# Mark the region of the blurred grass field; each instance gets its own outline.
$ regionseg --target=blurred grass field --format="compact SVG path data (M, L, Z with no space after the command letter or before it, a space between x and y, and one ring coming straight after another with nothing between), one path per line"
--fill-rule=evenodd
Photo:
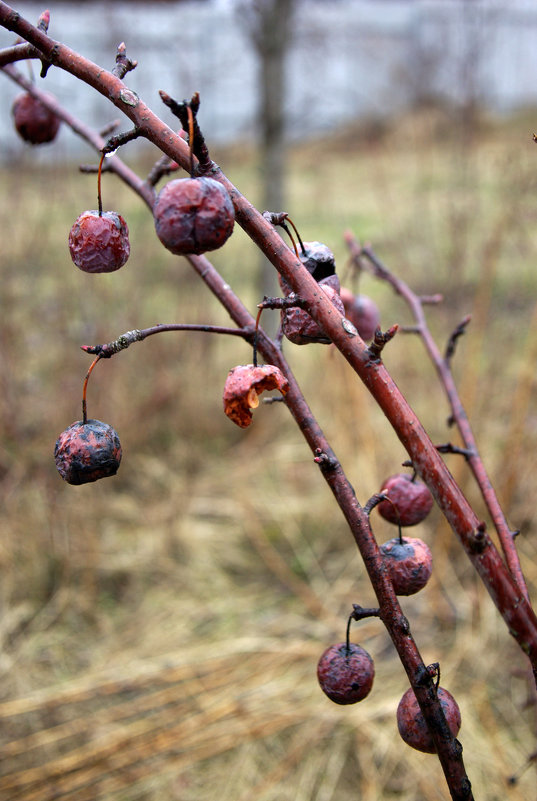
M131 259L117 274L86 276L71 264L66 244L69 227L82 210L95 207L95 179L79 173L76 165L36 166L21 144L20 161L2 169L1 223L0 414L1 540L0 799L247 801L443 800L449 797L437 759L406 748L397 734L394 710L408 684L392 646L377 620L354 625L352 635L375 659L376 680L369 698L353 708L337 707L323 696L316 683L316 660L329 644L342 640L352 603L374 606L374 598L348 530L302 439L282 404L259 407L250 430L237 430L222 412L221 392L229 368L252 360L245 343L204 334L164 333L99 364L89 383L88 414L113 424L122 439L123 462L116 478L79 488L62 484L51 457L58 433L81 416L82 381L90 361L78 345L110 341L127 330L164 322L229 323L226 315L182 259L175 258L158 245L146 207L111 175L103 176L104 207L120 210L131 228ZM444 303L427 311L430 326L442 346L461 319L471 313L473 321L458 347L453 368L487 466L518 539L522 563L534 600L537 581L536 506L537 391L534 366L537 355L537 155L531 115L483 123L469 134L438 109L410 115L370 135L360 126L290 150L287 209L305 240L320 239L334 249L343 283L349 272L342 231L349 228L419 293L443 293ZM536 713L524 659L437 510L414 533L429 542L436 564L427 589L402 602L424 660L441 662L442 683L459 700L466 767L478 800L535 798L534 768L509 787L506 780L536 748ZM286 355L363 504L407 456L360 382L331 347L284 345ZM446 423L448 407L418 338L399 334L385 352L385 362L436 443L459 440ZM211 260L254 312L259 254L241 230ZM260 195L255 153L240 147L212 154L237 186L256 204ZM366 274L360 286L381 308L383 326L412 323L403 302ZM460 457L450 456L447 462L481 517L487 516ZM381 542L395 532L373 512L373 527ZM132 147L132 163L146 171L153 155Z

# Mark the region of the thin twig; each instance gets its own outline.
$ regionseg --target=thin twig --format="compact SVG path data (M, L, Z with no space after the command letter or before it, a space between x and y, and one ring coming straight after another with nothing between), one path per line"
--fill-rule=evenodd
M80 348L88 353L97 355L101 358L108 358L125 349L135 342L142 341L153 334L176 331L201 332L238 336L249 340L253 339L255 331L250 329L233 328L199 324L159 324L145 329L134 329L121 335L116 339L108 343L93 345L84 345Z

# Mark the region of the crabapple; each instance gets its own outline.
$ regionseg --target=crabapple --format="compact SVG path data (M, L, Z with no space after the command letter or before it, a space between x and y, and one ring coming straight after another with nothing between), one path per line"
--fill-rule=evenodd
M89 273L103 273L112 272L125 265L130 253L129 234L127 224L121 215L113 211L102 211L90 210L84 212L77 218L70 231L68 241L71 257L76 266L83 271Z
M217 249L223 245L232 233L234 225L234 208L230 197L225 187L216 180L206 177L175 179L166 184L159 194L153 209L155 227L158 238L165 247L176 255L199 254Z
M395 474L386 479L382 485L380 492L387 494L389 499L381 501L378 505L378 510L382 517L392 523L406 527L415 525L423 521L432 509L433 503L433 498L427 486L421 482L414 480L410 474Z
M225 383L223 395L224 413L241 428L247 428L252 422L252 410L259 406L259 396L263 391L278 389L284 396L289 388L288 380L278 367L271 365L259 365L250 364L237 366L230 370Z
M415 749L427 753L435 753L436 749L413 689L409 688L402 697L397 708L397 722L400 735L405 742ZM438 699L442 708L451 733L456 737L460 729L461 723L461 714L457 703L451 694L440 686L437 691Z
M313 343L331 344L331 340L304 308L296 307L282 308L281 315L281 325L284 336L295 344L301 345ZM328 297L334 307L343 315L344 311L343 304L339 295L339 279L335 274L319 280L319 286ZM291 292L286 296L292 299L296 296Z
M23 140L33 145L39 145L53 141L58 133L61 121L59 117L51 111L39 100L29 93L23 93L16 98L12 106L15 128Z
M360 294L355 295L349 290L345 288L341 288L340 293L345 309L345 314L347 318L356 328L360 337L365 340L371 340L380 324L380 313L378 307L372 299L365 295Z
M426 543L417 538L400 538L391 539L381 545L380 550L384 563L387 567L390 578L396 595L408 596L417 593L427 584L432 572L432 554Z
M302 250L299 254L299 259L316 281L320 282L324 279L335 276L336 268L334 254L326 245L317 241L302 243ZM279 281L283 292L287 297L292 291L292 287L284 277L279 274ZM337 279L337 290L339 294L339 279Z
M322 654L317 667L317 677L322 690L334 702L343 705L352 704L362 700L369 694L374 680L374 663L367 651L357 644L343 642L331 646Z
M112 476L116 474L121 461L122 451L118 435L110 425L95 419L88 419L84 421L78 421L72 424L60 434L55 445L54 456L57 469L63 479L70 484L77 485L93 482L101 478Z

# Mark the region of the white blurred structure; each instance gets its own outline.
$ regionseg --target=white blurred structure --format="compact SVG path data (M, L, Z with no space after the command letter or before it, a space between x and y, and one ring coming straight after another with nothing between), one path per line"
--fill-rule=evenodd
M478 103L500 112L537 103L537 3L532 0L299 0L289 65L286 115L289 137L304 137L357 118L380 118L427 99L448 99L459 104ZM160 88L180 100L199 90L201 97L200 123L209 141L227 142L255 136L257 61L233 0L188 0L181 2L114 2L51 3L50 35L103 66L112 68L117 44L125 40L129 57L138 61L138 68L127 75L125 82L172 125L176 123L157 97ZM42 85L59 96L79 118L100 127L118 114L107 101L63 72L52 68ZM0 160L12 159L20 150L21 144L13 131L9 108L18 90L7 77L0 76ZM77 157L88 151L71 133L62 131L62 158L67 151ZM12 5L34 23L46 4L12 0ZM13 43L13 36L0 28L0 48ZM45 148L50 159L58 148ZM18 68L28 72L27 64L19 63Z

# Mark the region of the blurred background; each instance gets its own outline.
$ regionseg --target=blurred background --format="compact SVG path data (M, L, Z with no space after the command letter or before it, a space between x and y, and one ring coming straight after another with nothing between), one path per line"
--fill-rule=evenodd
M162 333L98 365L89 383L88 413L115 426L123 444L123 462L116 478L80 487L66 486L56 472L52 453L57 435L81 415L82 382L90 361L78 346L109 341L128 330L165 322L229 324L228 318L188 265L159 246L148 210L114 175L103 175L103 207L120 211L130 226L131 258L118 273L94 276L77 271L68 256L67 234L77 214L96 205L96 176L79 172L79 164L97 164L97 155L63 125L54 144L31 148L16 137L9 108L20 89L4 74L0 81L1 254L0 327L0 567L0 743L0 798L29 801L115 799L346 801L350 799L449 799L438 760L405 747L396 729L395 710L408 682L388 638L377 621L354 624L351 634L375 659L376 677L370 697L354 707L337 707L321 694L316 678L316 661L328 645L343 640L352 603L376 603L348 529L303 440L282 405L259 406L250 429L240 431L223 415L221 396L227 372L253 357L244 342L204 334ZM454 359L454 373L484 459L511 526L522 531L517 542L532 597L537 583L536 505L537 207L536 7L531 2L244 0L188 2L54 3L49 34L110 69L120 40L139 65L125 80L168 124L177 125L157 96L160 88L180 100L201 92L200 120L214 159L257 208L288 211L305 241L322 240L334 251L342 283L376 300L384 327L413 324L402 300L367 274L353 282L342 233L349 229L419 294L443 293L443 303L427 310L428 323L441 349L465 314L473 318ZM426 540L434 553L434 574L424 591L401 602L425 662L441 662L441 681L461 706L465 763L477 799L534 799L535 768L506 783L536 749L536 708L526 663L442 516L435 511L410 533ZM400 470L406 454L365 389L332 347L284 345L284 352L363 504L386 478ZM385 363L436 443L460 441L448 424L448 404L418 337L398 334L385 353ZM252 312L273 279L239 228L211 260ZM119 113L105 99L53 68L42 82L37 65L17 64L83 121L99 129ZM481 518L489 519L461 456L445 460ZM119 155L143 177L160 154L136 140ZM371 523L380 542L397 533L374 512ZM15 8L34 23L44 8L21 1ZM14 36L0 29L0 48L12 45ZM277 328L277 312L266 312L265 326Z

